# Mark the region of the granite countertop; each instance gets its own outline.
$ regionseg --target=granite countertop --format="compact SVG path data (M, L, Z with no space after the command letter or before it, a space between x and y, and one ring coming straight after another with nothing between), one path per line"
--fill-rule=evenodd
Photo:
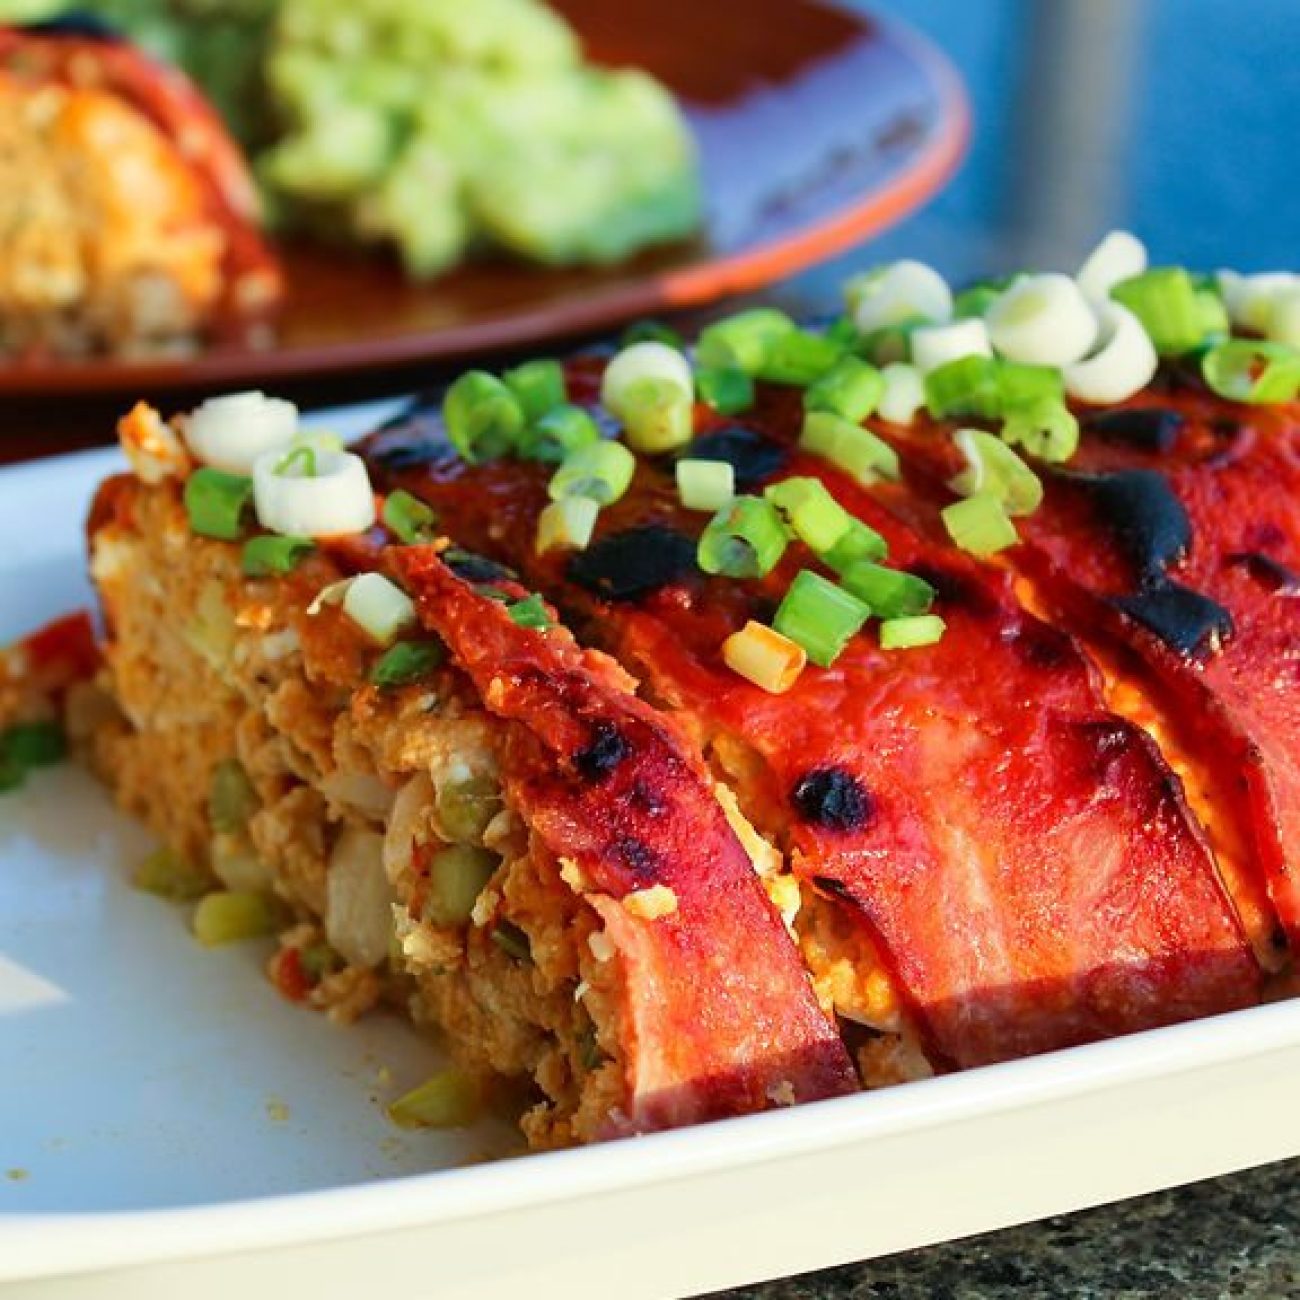
M1090 1211L877 1260L721 1293L729 1300L1000 1300L1067 1297L1071 1300L1211 1300L1230 1297L1248 1300L1278 1300L1300 1296L1300 1161L1294 1160Z

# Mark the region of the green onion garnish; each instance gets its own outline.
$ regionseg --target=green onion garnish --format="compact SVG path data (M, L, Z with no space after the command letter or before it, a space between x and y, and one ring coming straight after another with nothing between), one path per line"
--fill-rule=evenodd
M1227 309L1220 292L1217 287L1209 284L1198 284L1196 290L1196 301L1199 327L1202 333L1202 344L1218 342L1231 336L1231 323Z
M252 500L253 486L252 479L207 467L201 467L193 472L186 481L183 498L191 530L197 535L227 541L238 540L243 534L245 514Z
M852 319L846 315L835 318L826 328L824 332L826 338L839 346L842 352L849 352L860 346L861 342L860 332Z
M964 551L979 556L992 555L1016 543L1019 537L999 498L990 494L980 494L949 505L941 513L944 525L955 544Z
M1003 408L1003 394L998 360L987 356L969 355L939 366L927 374L924 381L927 410L937 419L967 418L994 419L1001 415Z
M0 762L15 767L24 772L32 768L54 765L62 761L67 755L67 739L62 727L55 721L39 721L13 725L0 734Z
M1152 269L1117 284L1111 289L1111 296L1132 311L1142 323L1160 355L1177 355L1200 347L1205 338L1204 320L1192 277L1184 268L1166 267Z
M702 533L698 543L697 561L703 572L734 577L758 577L767 575L780 560L788 544L788 533L777 510L768 502L752 496L740 496L711 520Z
M544 508L538 517L535 548L539 554L554 549L585 549L591 540L600 510L599 503L587 497L567 497L557 501L553 501Z
M864 561L850 566L841 573L841 580L844 587L869 606L873 615L883 619L894 619L924 614L929 610L935 597L935 592L928 582L912 574Z
M523 599L514 601L507 606L507 612L512 622L523 628L539 630L547 630L555 625L541 596L535 593Z
M525 423L525 414L519 399L501 380L483 370L472 370L461 375L449 387L444 398L442 413L449 438L463 459L472 464L499 458L511 452L518 442Z
M567 401L567 388L564 369L559 361L552 359L534 359L505 372L502 377L504 383L518 401L526 420L535 421L552 409Z
M291 447L275 464L273 472L276 476L315 478L318 474L317 447L308 443L301 443Z
M823 335L801 330L791 330L776 337L771 341L755 377L768 382L806 387L825 375L843 355L843 349L839 344Z
M862 336L855 350L878 367L911 361L911 337L914 331L933 322L918 318L875 329Z
M832 569L842 574L851 566L862 561L877 561L886 557L888 549L885 539L876 531L856 518L850 518L849 527L832 548L821 554L819 558Z
M755 308L723 319L705 328L700 335L696 349L696 359L702 368L734 368L752 376L758 373L774 343L783 336L796 331L795 323L783 312L768 308Z
M600 432L590 414L582 407L565 403L554 407L542 415L527 428L522 436L519 451L527 459L556 464L562 463L570 452L599 441Z
M645 455L656 455L684 445L690 441L694 433L694 407L691 394L670 378L647 377L633 382L622 396L618 413L624 424L626 440L633 449Z
M1034 406L1008 412L1003 425L1002 439L1010 445L1023 447L1030 455L1049 463L1064 463L1073 457L1079 445L1079 426L1077 418L1061 401L1046 400Z
M726 507L735 495L735 469L729 462L684 458L676 462L675 473L680 501L686 509L714 513Z
M191 864L168 848L159 848L139 863L132 875L132 886L138 890L173 901L190 901L201 897L213 888L213 879L207 872Z
M425 503L406 491L399 489L389 494L385 500L382 513L382 522L389 531L404 544L413 545L431 540L438 521L435 512Z
M802 450L825 459L860 483L869 483L880 477L897 480L901 472L897 453L879 437L870 431L828 412L808 412L804 417L799 445Z
M854 423L860 423L874 412L884 390L885 382L880 370L855 356L844 356L810 386L804 394L804 407L806 411L830 412Z
M881 623L879 635L881 647L886 650L900 650L920 647L934 644L941 640L946 629L945 621L937 615L922 615L887 619Z
M479 1086L472 1077L454 1069L448 1069L430 1078L389 1105L387 1113L392 1122L402 1128L433 1128L437 1129L465 1127L474 1122L482 1106Z
M1041 481L1011 448L999 438L982 430L960 429L954 435L954 441L966 460L966 468L952 480L950 485L955 492L966 497L987 494L995 496L1012 516L1032 514L1042 504L1043 488Z
M958 292L954 297L953 306L953 319L983 318L988 310L1003 294L1007 285L1005 281L979 281Z
M217 762L210 777L208 803L209 821L215 831L234 834L244 831L250 819L260 806L259 797L241 762L234 757Z
M998 382L1000 397L1000 413L1032 410L1046 402L1064 403L1064 386L1061 371L1055 367L1004 361L998 362Z
M1240 339L1221 343L1209 350L1202 359L1202 372L1206 382L1215 393L1233 401L1251 404L1292 402L1300 390L1300 353L1285 345L1259 340Z
M206 895L200 901L193 917L193 933L202 945L210 947L243 941L272 933L283 919L283 911L273 897L262 893L239 891L218 891Z
M751 408L754 402L754 384L750 376L743 371L733 367L700 368L695 375L698 395L703 402L717 412L724 415L738 414Z
M813 550L819 554L831 550L849 530L852 518L835 499L820 480L807 477L794 477L771 484L764 491L764 498L781 511L792 531Z
M806 568L797 573L779 607L773 621L774 629L803 647L811 661L823 667L830 666L838 657L851 637L859 631L871 613L869 606L853 595Z
M377 660L371 669L368 679L376 686L386 689L397 688L414 682L426 676L440 666L445 658L445 650L441 643L430 641L403 641L393 645Z
M312 539L266 534L247 539L241 551L241 567L244 574L249 577L281 576L293 571L301 560L315 548Z
M429 860L428 891L423 908L424 917L439 926L450 927L467 925L471 919L475 903L502 860L498 855L483 848L465 843L454 843L435 852ZM491 800L482 811L494 816L501 806L500 800ZM476 833L481 837L483 827L475 826Z
M632 323L625 329L621 337L620 346L625 348L640 342L658 342L683 351L686 343L678 331L664 323L653 319L643 319Z
M602 506L608 505L624 496L631 482L636 464L634 454L621 444L608 439L571 451L549 481L548 491L552 501L574 496L588 497Z

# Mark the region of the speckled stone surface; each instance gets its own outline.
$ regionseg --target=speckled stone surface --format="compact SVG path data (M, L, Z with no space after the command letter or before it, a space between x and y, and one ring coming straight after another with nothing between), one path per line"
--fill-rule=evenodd
M1300 1296L1300 1160L1287 1162L1104 1208L888 1258L722 1293L729 1300L1001 1300L1067 1297L1073 1300L1213 1300L1230 1297L1251 1300L1285 1300Z

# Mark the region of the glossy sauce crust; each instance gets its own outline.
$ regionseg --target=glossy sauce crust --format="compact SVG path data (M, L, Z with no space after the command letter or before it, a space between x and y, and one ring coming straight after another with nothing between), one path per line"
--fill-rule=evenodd
M669 563L665 585L616 600L590 581L591 557L632 529L649 546L663 546L664 535L695 537L706 518L679 509L669 467L642 464L629 494L602 515L593 547L576 560L533 554L532 538L548 472L515 462L469 468L429 441L429 428L397 428L375 436L368 449L377 474L430 500L450 534L517 567L682 717L707 747L721 737L755 757L738 792L745 810L787 852L805 886L851 915L888 964L939 1068L982 1063L1242 1005L1258 996L1258 973L1199 831L1187 814L1178 783L1142 731L1105 710L1095 675L1071 638L1021 610L1009 577L972 562L942 540L935 509L908 485L863 489L790 448L798 428L798 393L772 389L742 423L767 438L785 472L818 475L843 504L889 540L892 563L924 575L936 588L949 632L937 646L901 653L881 652L870 630L857 637L832 669L808 669L787 696L772 697L732 674L720 661L721 640L750 617L768 619L792 575L812 557L796 545L762 583L714 579ZM571 400L592 400L598 363L582 362L571 369ZM701 411L699 432L720 428L718 417Z

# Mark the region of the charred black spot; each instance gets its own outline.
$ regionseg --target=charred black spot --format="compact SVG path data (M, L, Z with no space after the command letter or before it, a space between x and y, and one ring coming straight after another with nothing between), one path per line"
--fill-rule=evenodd
M1289 596L1300 594L1300 575L1268 555L1257 552L1241 552L1228 555L1225 562L1231 566L1244 568L1253 580L1274 594Z
M1235 630L1230 611L1204 595L1169 579L1147 585L1133 594L1113 598L1111 603L1158 638L1174 651L1186 657L1204 657L1217 651Z
M456 576L469 583L518 582L518 576L513 570L492 560L472 552L452 547L441 555L443 560ZM506 600L510 598L501 593L479 592L499 600Z
M70 10L56 16L23 25L22 30L35 34L99 40L107 42L116 42L126 39L118 29L100 16L86 11Z
M1058 670L1076 659L1075 647L1070 637L1058 629L1034 619L1026 619L1016 631L1011 643L1013 650L1030 666L1048 671Z
M803 776L794 787L791 800L803 820L828 829L845 832L863 829L872 819L875 809L873 798L855 776L843 768L827 767L812 770Z
M649 845L635 836L623 836L614 842L613 850L626 868L639 879L650 879L658 873L660 865L660 855Z
M1187 513L1163 474L1153 470L1132 469L1100 474L1058 471L1056 478L1084 493L1091 503L1097 521L1109 531L1117 546L1133 566L1140 580L1152 580L1185 555L1192 542L1192 531Z
M908 572L929 584L935 591L935 612L940 613L961 611L978 618L989 618L998 613L1000 607L997 599L980 580L973 575L931 564L919 563L909 567Z
M607 536L572 557L567 567L567 578L585 589L607 600L618 601L636 600L677 582L695 570L696 545L690 539L662 525L643 526Z
M820 893L847 902L853 901L851 892L845 884L836 878L822 875L817 875L811 878L813 885Z
M1160 408L1128 408L1117 410L1100 412L1087 416L1082 423L1087 431L1109 441L1122 443L1144 451L1167 453L1173 449L1186 423L1185 417L1176 411Z
M587 747L574 755L573 764L581 776L591 781L598 781L609 775L625 759L632 753L632 747L614 723L606 719L600 719L593 725Z
M789 450L761 433L739 426L732 426L703 435L692 442L686 452L691 458L726 462L731 465L735 473L735 486L746 491L779 473L789 460Z

